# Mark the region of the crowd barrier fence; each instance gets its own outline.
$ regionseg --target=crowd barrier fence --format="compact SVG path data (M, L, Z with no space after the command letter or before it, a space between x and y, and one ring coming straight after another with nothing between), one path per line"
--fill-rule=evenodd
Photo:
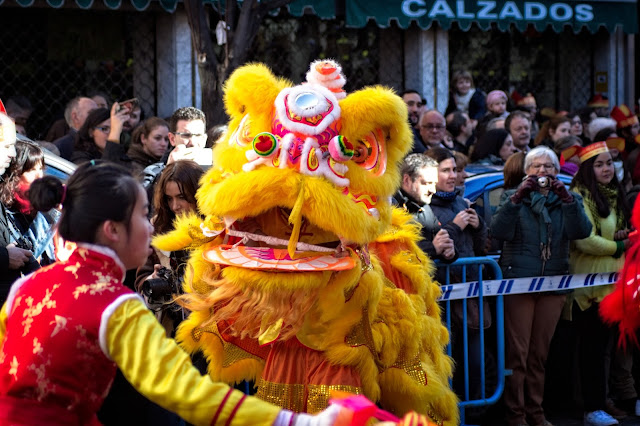
M563 291L586 287L614 284L618 278L618 273L601 273L503 279L501 270L497 262L489 257L460 258L451 264L435 261L438 270L445 270L445 279L442 285L442 294L439 300L444 305L444 319L453 341L460 339L453 334L462 332L463 356L457 360L456 370L464 372L464 389L456 389L459 397L460 420L462 425L466 425L466 413L468 408L489 406L498 402L504 390L505 379L511 372L505 368L504 295L554 291ZM494 320L491 329L486 330L481 325L478 330L480 344L477 351L479 359L479 389L472 389L470 382L478 383L478 378L470 376L470 360L474 355L469 352L468 300L478 298L478 324L484 324L484 318L488 314L484 312L484 297L495 298ZM486 381L486 333L490 330L495 341L489 350L495 357L495 364L489 367L495 369L495 389L487 396ZM477 280L454 284L450 284L450 274L452 266L461 271L462 281L467 281L468 268L477 268ZM456 328L452 330L452 304L455 300L462 305L462 318ZM448 348L448 354L452 356L452 344ZM489 276L493 279L483 279Z

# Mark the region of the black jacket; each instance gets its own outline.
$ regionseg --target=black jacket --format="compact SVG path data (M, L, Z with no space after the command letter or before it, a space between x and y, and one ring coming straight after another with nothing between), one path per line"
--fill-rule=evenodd
M423 239L418 242L418 246L433 260L437 259L445 262L450 263L457 259L458 255L457 250L455 256L451 259L447 259L437 254L432 241L436 234L442 229L447 230L450 236L454 230L448 225L443 227L440 223L428 204L422 206L400 188L394 196L394 204L403 209L412 215L415 221L421 225L421 230Z

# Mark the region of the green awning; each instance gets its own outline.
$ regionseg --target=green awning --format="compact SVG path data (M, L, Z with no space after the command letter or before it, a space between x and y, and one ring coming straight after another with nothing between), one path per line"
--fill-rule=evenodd
M286 6L290 14L294 16L302 16L307 9L322 19L332 19L336 17L335 6L335 2L326 0L295 0ZM180 0L128 0L135 9L141 11L147 9L152 2L157 2L167 12L174 12ZM71 0L66 0L67 5L75 3L81 9L89 9L94 5L94 1L101 1L99 0ZM108 9L116 10L120 8L124 0L101 0ZM46 0L46 3L53 8L62 8L65 4L65 0ZM29 7L33 5L36 0L15 0L17 4L23 7ZM215 7L222 2L219 0L203 0L205 4L209 4ZM5 0L0 0L1 6Z
M370 19L375 20L378 26L386 28L395 20L402 29L407 28L413 20L423 29L430 28L435 21L446 31L454 21L465 31L474 23L487 30L494 22L502 32L508 30L511 24L523 32L530 23L540 32L550 25L556 32L561 32L567 26L578 32L584 27L595 33L602 26L612 32L619 26L627 33L636 33L638 29L636 0L604 0L582 1L569 0L565 1L541 0L535 1L473 0L349 0L345 2L346 26L358 28L365 26Z

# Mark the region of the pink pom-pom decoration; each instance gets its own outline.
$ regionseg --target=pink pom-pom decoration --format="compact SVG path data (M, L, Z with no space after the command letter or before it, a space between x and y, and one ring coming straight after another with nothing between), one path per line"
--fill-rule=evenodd
M335 161L340 162L345 162L351 160L354 155L354 147L343 135L339 135L332 138L329 142L328 146L330 155Z

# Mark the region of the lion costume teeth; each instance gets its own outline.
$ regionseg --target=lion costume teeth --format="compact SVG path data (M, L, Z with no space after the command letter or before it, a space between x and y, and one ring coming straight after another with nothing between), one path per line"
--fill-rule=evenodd
M197 196L199 213L177 219L174 232L154 238L154 245L163 250L191 249L192 253L185 277L183 303L192 313L178 328L177 339L188 352L202 350L208 359L211 378L230 383L256 379L259 397L294 411L317 412L325 408L331 391L341 390L366 396L399 416L412 409L429 416L436 424L458 424L457 400L448 385L453 363L443 352L449 336L441 321L437 299L441 290L431 278L434 264L415 245L421 234L408 215L391 207L389 200L400 182L398 166L413 142L405 104L395 93L383 87L371 87L346 95L341 67L335 61L315 61L307 76L308 82L297 86L276 77L262 64L250 64L235 71L225 85L225 104L230 118L228 135L214 148L214 165L203 178Z

